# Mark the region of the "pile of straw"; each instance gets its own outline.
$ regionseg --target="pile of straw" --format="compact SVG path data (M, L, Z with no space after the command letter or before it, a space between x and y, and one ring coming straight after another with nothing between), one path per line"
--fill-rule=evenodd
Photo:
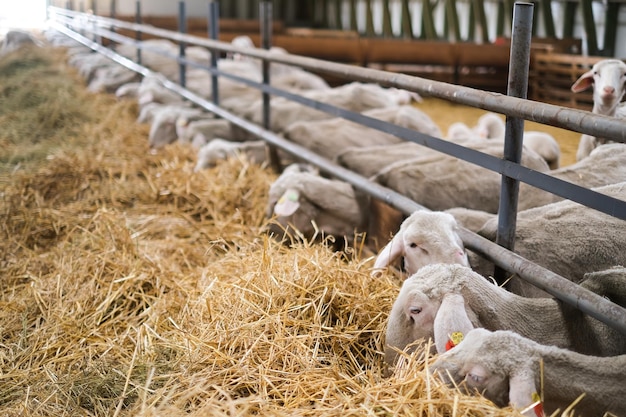
M297 416L396 415L418 416L511 415L511 410L500 410L479 396L464 396L426 375L430 359L423 349L403 358L404 366L389 377L382 358L385 321L400 284L392 275L373 280L369 274L373 259L364 258L358 246L339 253L324 245L303 241L285 245L266 237L264 211L268 187L276 176L269 169L240 160L228 160L214 168L193 174L195 155L191 148L174 144L154 154L148 150L147 127L135 123L137 107L131 102L116 102L112 96L87 94L78 76L64 64L64 55L55 50L24 50L0 60L2 83L1 182L0 289L0 407L6 416L197 416L246 415Z

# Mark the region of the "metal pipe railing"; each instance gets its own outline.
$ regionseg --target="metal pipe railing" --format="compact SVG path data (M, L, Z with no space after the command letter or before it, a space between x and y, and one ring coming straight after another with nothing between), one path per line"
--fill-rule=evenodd
M461 236L467 247L476 252L495 264L515 274L567 303L621 331L626 334L626 310L596 294L573 283L565 278L529 261L518 255L466 229L461 229ZM401 194L375 183L324 158L306 148L291 142L259 126L229 112L162 76L160 78L164 86L201 107L237 125L254 135L298 158L304 159L336 177L350 183L359 189L407 214L425 208ZM62 24L54 22L50 25L55 29L99 52L120 64L145 76L159 76L159 75L69 29Z
M398 73L390 73L375 69L325 61L313 58L287 54L272 54L262 49L240 48L233 46L229 43L190 36L150 26L119 21L103 17L90 16L89 19L95 19L103 25L111 25L130 30L139 30L152 35L206 47L221 52L234 52L260 59L304 68L318 73L322 73L356 81L373 82L389 87L394 87L485 110L578 132L600 137L605 137L617 142L626 142L626 121L582 110L563 107L504 95ZM80 16L80 13L52 7L52 11L60 15Z

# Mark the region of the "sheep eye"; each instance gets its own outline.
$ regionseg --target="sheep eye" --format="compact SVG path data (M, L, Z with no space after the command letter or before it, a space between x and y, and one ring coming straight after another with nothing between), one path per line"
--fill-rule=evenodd
M486 377L476 375L471 373L468 373L466 376L466 380L471 383L474 384L481 384L484 382L485 378Z
M411 248L416 248L418 245L416 243L412 242L410 245Z
M421 313L422 309L423 308L417 307L411 307L409 311L410 311L411 314L416 314L414 315Z

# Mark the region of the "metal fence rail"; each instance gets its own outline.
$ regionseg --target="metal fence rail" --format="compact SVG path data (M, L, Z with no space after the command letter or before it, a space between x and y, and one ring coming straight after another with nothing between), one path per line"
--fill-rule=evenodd
M120 35L109 29L120 28L141 32L187 44L207 47L214 55L225 52L234 52L271 62L297 66L313 71L342 77L348 80L378 83L385 86L395 87L507 115L593 135L607 137L619 142L626 142L626 123L612 118L591 113L468 88L399 74L329 62L299 56L270 54L262 49L237 48L228 43L196 37L143 25L124 22L50 7L51 27L82 43L126 67L143 75L155 75L152 71L87 38L75 30L84 31L119 42L140 46L140 42ZM214 64L204 68L215 76L224 76L257 88L265 93L284 97L329 113L463 159L475 164L591 207L621 219L626 219L626 202L526 168L514 162L494 157L462 146L320 102L308 99L271 86L268 79L260 83L219 71ZM463 229L460 234L466 246L503 269L517 275L563 301L625 333L626 329L626 310L596 294L470 231ZM268 143L317 166L324 172L350 183L357 188L407 214L424 207L396 192L373 182L228 111L172 81L161 77L164 86L199 106L237 125ZM183 65L197 65L179 56L175 58Z

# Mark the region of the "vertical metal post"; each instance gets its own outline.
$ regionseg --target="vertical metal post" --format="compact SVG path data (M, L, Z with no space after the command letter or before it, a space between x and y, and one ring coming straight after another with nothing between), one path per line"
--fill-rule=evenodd
M268 0L261 0L259 11L261 22L261 44L262 48L268 50L271 46L272 24L272 3ZM271 118L270 109L271 111L270 95L266 92L262 92L263 110L263 125L265 129L270 130L271 126ZM277 172L281 172L281 165L276 147L269 145L267 150L271 167ZM264 84L270 84L270 62L263 59L262 71Z
M219 3L215 0L211 0L208 5L208 37L213 40L218 40L219 36ZM211 81L213 103L219 106L219 94L218 75L212 72ZM211 53L210 65L212 69L216 70L218 66L218 54L221 52L213 50Z
M137 0L135 10L135 23L140 24L142 23L141 6L141 1ZM141 48L138 44L136 52L136 59L138 64L142 66L142 53ZM135 37L137 42L141 42L142 38L142 32L138 29L135 33Z
M179 1L178 26L179 33L187 33L186 22L185 1ZM179 61L179 83L182 87L186 87L186 65L184 61ZM185 59L185 50L186 46L185 42L179 42L179 59Z
M533 11L534 3L516 2L514 6L512 31L507 95L525 99L527 95L529 65L530 59L530 49L532 34ZM502 179L498 215L498 226L496 243L512 251L514 247L518 199L519 183L517 179L503 175ZM522 154L524 123L524 119L507 116L506 121L504 152L504 159L520 164ZM496 268L494 275L499 282L504 282L506 271Z

